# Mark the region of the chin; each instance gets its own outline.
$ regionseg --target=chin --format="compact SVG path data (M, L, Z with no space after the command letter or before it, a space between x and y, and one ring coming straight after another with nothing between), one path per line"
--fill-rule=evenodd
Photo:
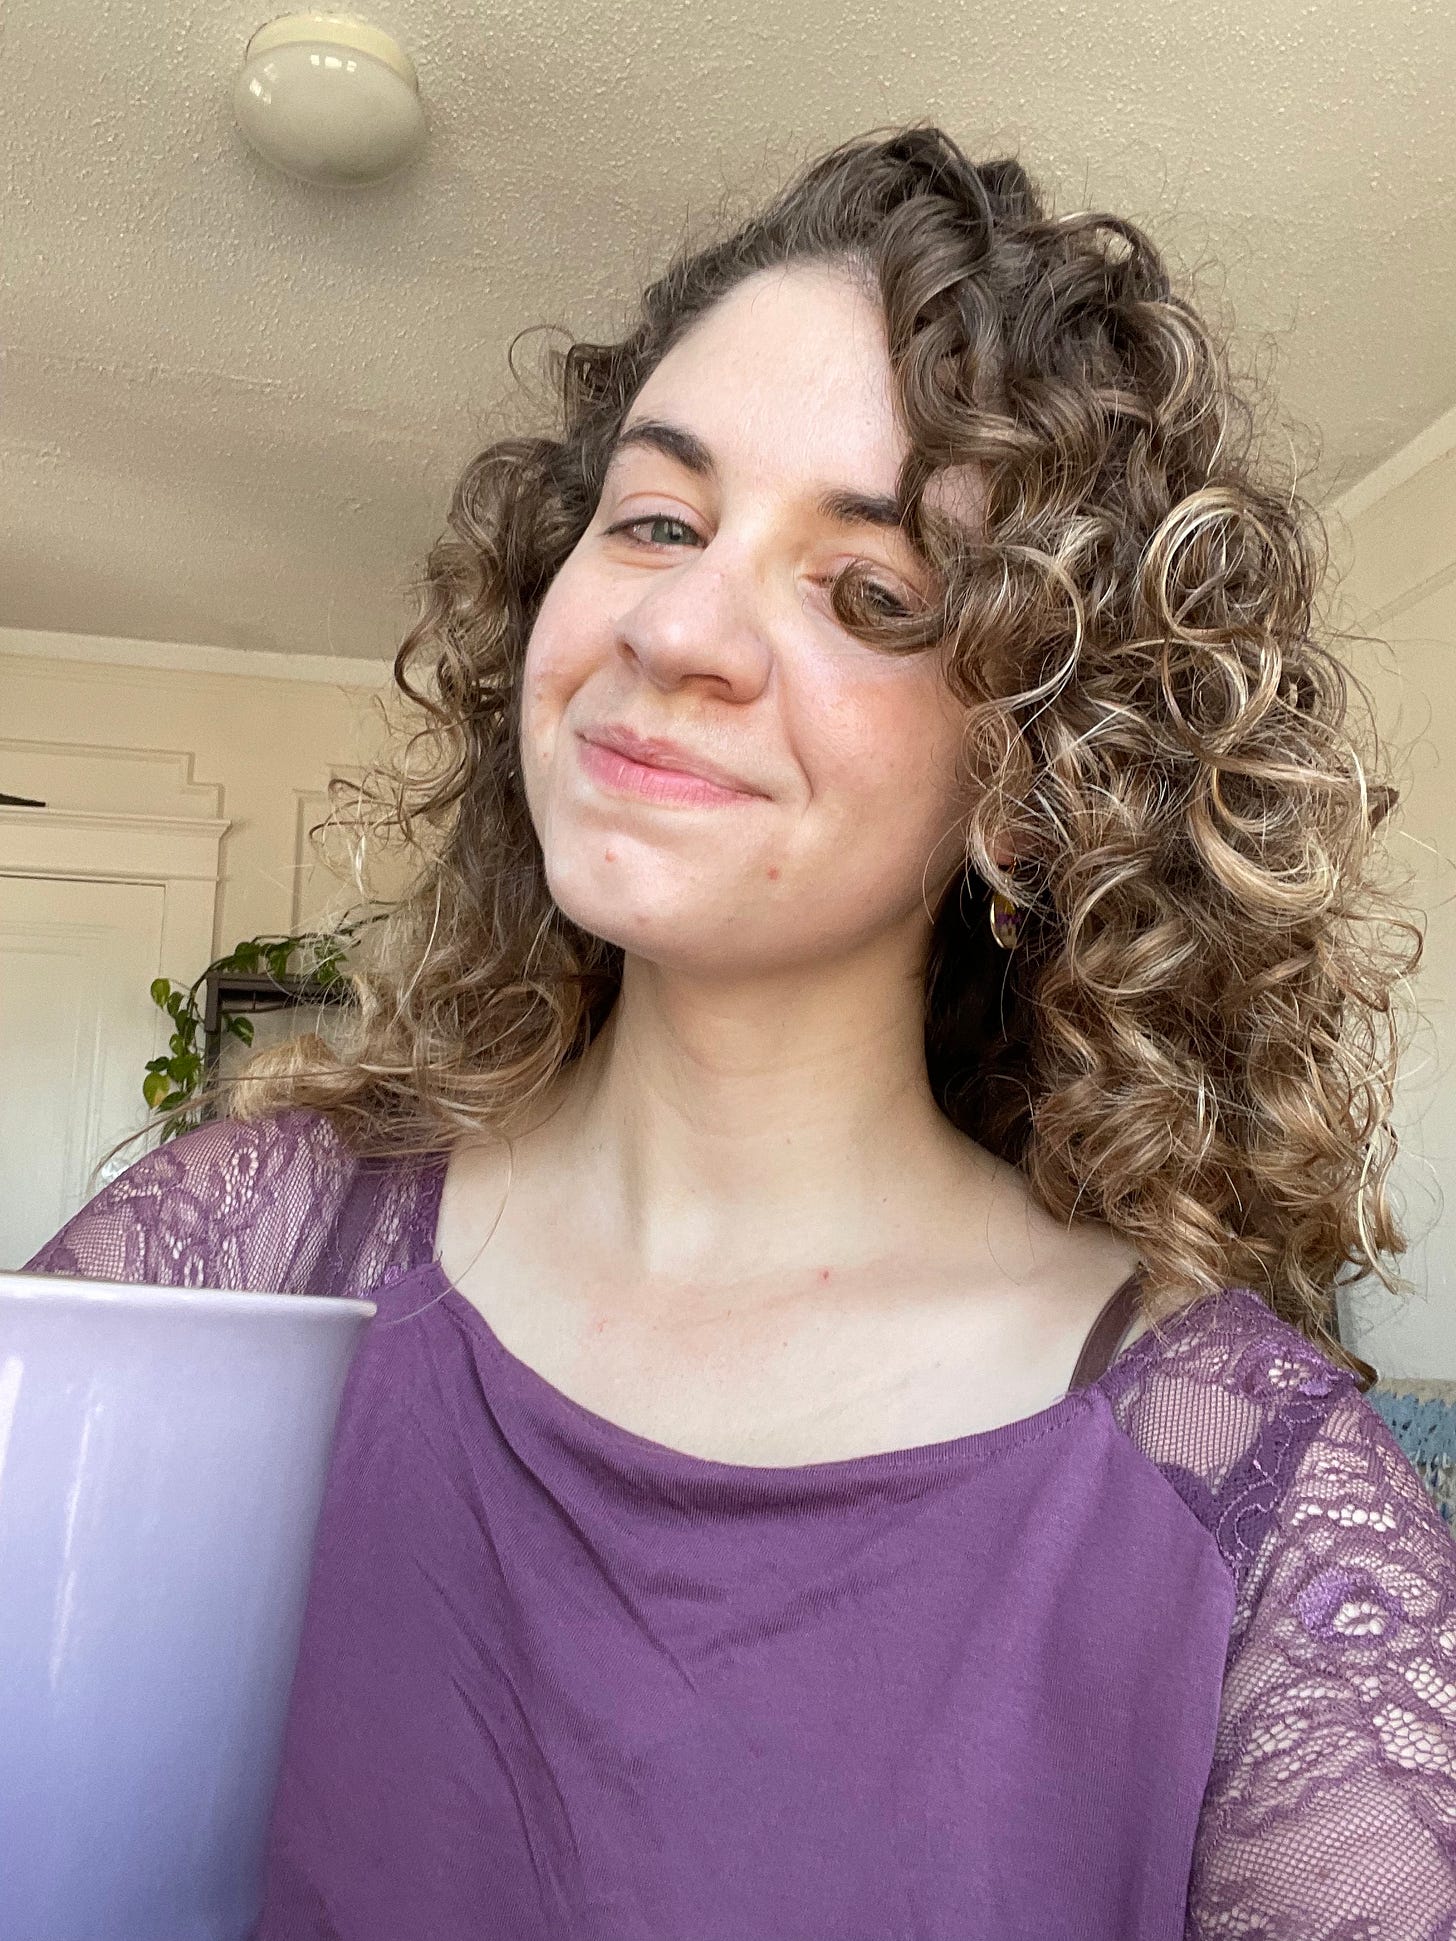
M564 863L547 860L546 879L556 905L573 923L603 940L635 951L647 939L677 936L704 919L674 885L662 881L655 885L645 879L663 874L660 868L646 870L632 867L630 843L620 838L598 837L590 845L590 857L577 853Z
M611 882L612 873L622 865L599 858L593 872L584 872L578 865L560 872L547 868L548 885L557 908L579 929L644 961L698 975L732 975L735 967L725 959L724 939L741 930L732 901L725 896L706 901L683 893L681 886L662 881L654 886L623 871L620 883Z

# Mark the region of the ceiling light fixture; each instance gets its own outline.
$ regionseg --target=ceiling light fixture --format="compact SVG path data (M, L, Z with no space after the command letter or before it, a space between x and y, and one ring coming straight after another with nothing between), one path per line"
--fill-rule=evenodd
M269 22L253 33L234 92L234 109L242 133L267 161L291 176L314 184L370 184L394 172L416 152L426 130L414 66L400 45L386 33L347 16L294 13Z

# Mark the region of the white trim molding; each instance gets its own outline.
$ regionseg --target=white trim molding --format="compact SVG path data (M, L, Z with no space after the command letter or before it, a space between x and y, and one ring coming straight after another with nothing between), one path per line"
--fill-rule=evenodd
M1369 473L1354 483L1329 506L1326 515L1351 520L1456 447L1456 406L1438 418Z
M0 773L8 790L46 799L49 808L65 807L109 814L143 814L150 817L183 816L216 817L223 806L221 784L195 781L196 753L186 749L158 747L118 747L67 740L57 741L0 736Z
M80 877L102 880L161 880L165 878L217 880L221 840L231 823L225 819L0 806L0 873Z
M231 675L370 689L392 684L392 661L338 656L294 654L253 649L233 649L200 644L149 641L0 627L0 654L58 662L85 662L183 672Z
M1456 578L1456 411L1446 413L1372 474L1340 504L1344 528L1341 543L1349 562L1340 587L1364 632L1378 634L1449 587Z
M226 819L23 808L0 806L0 895L5 876L56 877L95 881L159 882L165 893L161 959L180 968L203 966L212 959L223 836L231 825Z

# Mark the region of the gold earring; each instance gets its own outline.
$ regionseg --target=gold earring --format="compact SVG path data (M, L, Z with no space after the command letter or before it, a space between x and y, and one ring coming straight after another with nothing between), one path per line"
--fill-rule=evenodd
M1018 941L1020 913L1010 897L997 888L991 893L989 918L991 933L997 945L1008 951L1014 949Z

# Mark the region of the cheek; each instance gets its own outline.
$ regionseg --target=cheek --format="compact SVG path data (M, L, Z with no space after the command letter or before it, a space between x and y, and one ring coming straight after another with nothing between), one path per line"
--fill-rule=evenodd
M814 798L821 811L813 848L831 848L837 859L838 897L863 898L867 906L906 908L937 897L963 864L962 824L972 797L956 780L961 741L961 709L915 668L891 667L867 687L861 682L828 701L812 726Z
M574 599L563 569L544 599L527 644L523 670L522 713L522 743L527 770L550 759L566 709L600 657L600 642L594 637L591 604ZM599 613L594 624L599 631L601 623Z
M811 697L803 730L815 748L815 767L821 791L849 817L863 817L866 830L874 824L904 833L918 844L928 827L936 836L962 805L956 774L962 729L960 709L922 667L889 664L876 674Z

